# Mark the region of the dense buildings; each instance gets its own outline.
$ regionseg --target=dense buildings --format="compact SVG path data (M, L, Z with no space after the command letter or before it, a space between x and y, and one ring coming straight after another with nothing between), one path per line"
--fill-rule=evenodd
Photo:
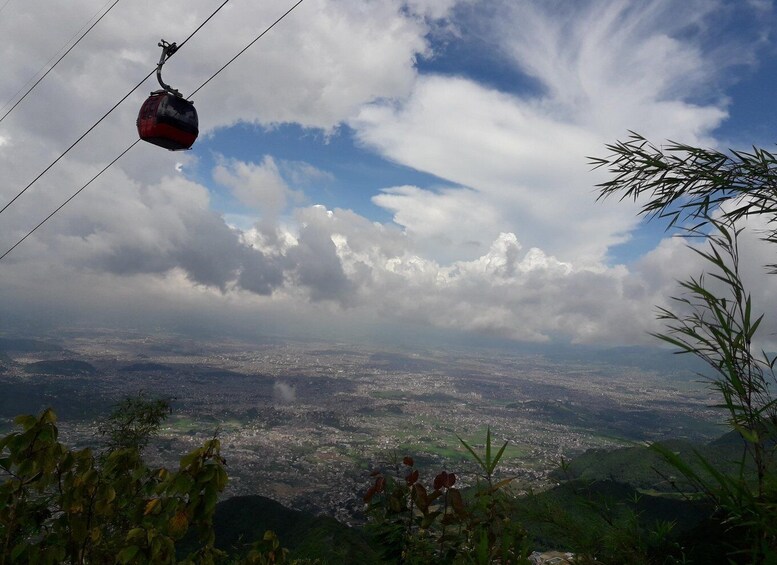
M475 445L483 443L489 425L498 443L509 441L501 473L516 477L517 488L542 487L562 459L591 448L608 447L664 437L709 438L719 433L708 392L688 370L651 370L633 359L605 361L568 355L561 359L545 354L470 349L398 351L332 343L251 344L234 342L198 342L170 337L105 334L69 336L54 348L6 341L0 385L5 393L0 401L2 424L7 431L14 415L53 406L60 416L63 440L76 444L94 443L94 423L108 413L113 402L136 393L172 397L174 412L148 454L154 462L167 465L214 433L221 437L231 476L227 494L264 494L292 507L331 513L345 522L357 519L369 470L411 454L430 477L442 469L455 470L466 484L477 478L457 435Z

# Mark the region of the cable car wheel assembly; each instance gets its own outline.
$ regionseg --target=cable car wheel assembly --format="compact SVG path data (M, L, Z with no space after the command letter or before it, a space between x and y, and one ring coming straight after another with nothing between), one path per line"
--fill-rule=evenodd
M142 140L172 151L190 149L198 135L198 117L192 101L186 100L178 90L171 87L162 80L161 71L164 64L178 49L178 45L161 40L158 45L163 49L159 60L156 71L158 81L163 89L152 92L143 104L137 117L137 127L139 136Z

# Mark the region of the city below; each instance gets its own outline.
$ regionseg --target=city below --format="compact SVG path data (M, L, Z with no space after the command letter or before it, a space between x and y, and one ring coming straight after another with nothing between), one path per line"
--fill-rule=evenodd
M61 440L74 447L96 444L96 425L109 414L113 405L129 395L172 398L173 411L159 436L148 447L147 456L153 465L175 465L181 456L215 434L221 439L230 477L225 495L262 494L293 508L329 514L348 524L359 522L370 471L411 455L429 477L444 469L457 473L464 485L476 481L475 468L459 438L475 446L483 446L489 426L497 444L508 442L500 474L515 477L516 489L541 489L553 482L549 475L565 459L594 448L611 448L671 437L703 442L721 434L720 413L713 408L711 393L693 372L661 362L652 370L642 359L566 354L561 356L482 349L397 349L324 342L281 342L197 341L178 337L106 332L86 335L73 332L55 339L3 339L0 361L0 432L12 431L14 415L39 412L50 405L58 413Z

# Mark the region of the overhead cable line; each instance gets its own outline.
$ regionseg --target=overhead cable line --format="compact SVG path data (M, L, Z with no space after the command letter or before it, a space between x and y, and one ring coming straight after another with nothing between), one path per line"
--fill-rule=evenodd
M231 0L224 0L197 28L189 34L189 36L182 42L178 45L177 52L182 47L197 33L227 4Z
M24 236L0 256L0 260L4 259L10 253L37 230L84 190L88 186L134 147L141 139L137 139L107 165L67 199ZM244 48L218 70L195 90L190 97L200 90L249 48L260 39L305 0L299 0L280 17L276 20ZM215 13L215 12L192 33L181 45L190 39ZM217 10L224 6L229 0L226 0ZM148 78L149 74L144 81Z
M20 191L7 203L0 210L0 215L21 196L36 182L58 162L106 118L125 100L151 76L153 75L156 69L150 72L135 86L128 92L98 120L77 139L62 153L53 161Z
M151 71L103 115L64 151L9 201L0 210L0 215L31 187L36 182L69 152L107 117L125 100L136 90L150 77L156 72L156 67ZM184 45L206 24L215 16L217 12L223 8L230 0L224 0L220 6L212 13L178 46L178 51Z
M200 90L225 69L255 43L259 40L275 26L287 16L305 0L299 0L281 16L271 24L247 45L235 55L188 96L191 98Z
M0 13L2 13L2 12L10 2L12 0L6 0L2 6L0 6Z
M24 94L11 108L0 117L1 123L45 78L86 36L112 9L120 0L114 0L110 6L69 48L59 58ZM22 88L13 95L12 100L19 94L30 81L28 81ZM3 108L4 108L11 102L9 101ZM52 60L50 58L46 65ZM72 38L67 42L72 41Z
M0 261L4 258L58 212L63 208L109 168L134 147L141 139L137 139L94 176L85 184L74 193L31 230L4 253L0 257Z

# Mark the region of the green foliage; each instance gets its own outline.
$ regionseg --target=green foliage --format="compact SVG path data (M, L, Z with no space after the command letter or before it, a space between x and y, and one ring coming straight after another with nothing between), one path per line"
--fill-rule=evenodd
M218 439L214 438L181 459L179 471L148 468L141 459L138 447L118 447L97 458L90 449L72 451L59 442L55 414L49 408L39 416L20 416L15 421L22 429L0 439L0 472L4 481L0 484L0 565L15 563L175 563L175 545L191 527L197 531L198 547L186 558L186 562L213 563L223 555L215 548L212 519L219 493L225 488L227 477Z
M774 442L777 437L777 400L772 396L770 385L775 383L774 365L777 359L763 352L757 355L752 351L752 343L763 316L754 316L751 298L744 288L739 270L738 231L729 220L720 221L709 217L706 222L716 230L706 235L709 245L707 250L694 249L710 267L709 276L715 284L714 291L702 275L680 283L686 294L674 299L680 306L680 314L661 308L659 317L667 323L667 333L656 336L675 346L683 353L691 353L706 362L714 373L706 379L722 398L719 406L727 412L728 425L742 437L742 454L736 472L728 473L718 468L697 452L695 458L703 473L670 450L658 445L653 447L698 490L716 502L730 529L731 555L755 563L777 561L777 471L775 467ZM750 467L755 468L755 480L751 480Z
M288 558L288 550L281 547L280 541L274 532L267 530L264 534L262 538L254 543L252 548L248 553L243 562L247 565L258 565L285 564L289 563Z
M151 400L141 393L135 396L131 396L116 404L108 419L101 423L98 428L98 433L107 439L110 451L125 448L130 448L142 451L146 446L149 440L157 434L161 425L171 412L170 400L161 398Z
M611 180L600 185L602 198L615 193L636 199L648 193L649 197L641 211L651 216L669 217L671 226L692 218L695 224L685 228L688 236L706 238L708 248L692 248L708 265L709 272L680 283L684 294L675 298L677 311L661 308L658 317L666 322L667 332L656 337L703 360L713 372L705 377L721 399L719 406L726 411L729 425L742 439L742 454L736 471L728 472L717 467L699 453L695 453L695 465L659 444L653 447L701 493L713 501L718 517L725 523L730 558L736 562L759 563L777 562L777 475L774 452L777 435L777 402L770 388L776 381L773 369L777 358L753 351L753 342L763 316L755 315L751 299L745 288L740 274L737 220L753 215L765 215L771 224L777 219L777 161L771 153L755 148L752 153L734 151L730 155L673 143L661 151L634 133L627 141L608 146L613 153L609 158L592 160L597 167L606 166L613 175ZM777 244L777 231L773 230L764 236L767 241ZM749 470L755 468L755 481Z
M495 456L492 457L492 445L490 427L488 427L487 432L484 456L481 458L469 444L464 440L457 436L460 442L468 451L479 465L483 473L479 476L487 481L490 488L492 485L492 478L499 462L501 459L508 444L506 440ZM508 482L513 479L507 479Z
M627 140L605 146L612 152L608 157L590 159L595 168L606 168L611 175L611 179L598 185L601 199L617 194L622 199L630 198L636 201L644 197L641 213L648 216L669 219L671 227L690 219L699 227L706 225L715 212L722 212L727 221L734 221L752 215L766 215L771 221L777 211L777 160L773 154L760 148L753 148L752 152L733 151L729 154L670 141L659 149L639 134L632 132ZM766 238L771 241L777 241L773 230ZM722 204L729 204L725 210L721 210Z
M575 479L540 493L532 493L523 499L516 509L516 518L524 522L539 547L571 549L575 555L575 563L662 565L682 563L687 554L685 540L691 529L703 521L706 508L681 500L640 494L637 490L628 485L608 480L586 481Z
M463 492L455 486L458 479L455 474L444 471L437 474L430 485L425 487L411 457L404 457L402 463L395 461L393 474L386 471L373 471L374 481L364 496L374 534L389 560L407 564L436 563L476 564L499 563L528 563L528 539L522 526L512 518L514 499L505 489L512 479L494 480L495 472L506 447L507 441L493 457L490 428L486 438L485 452L480 456L468 443L460 440L482 470L481 479L471 492Z
M254 542L249 552L235 564L240 565L323 565L318 559L291 559L289 556L289 550L281 546L278 536L272 530L267 530L260 539Z
M683 440L665 440L649 446L643 444L615 449L591 449L569 461L564 462L563 469L550 472L550 477L555 480L612 481L627 484L646 491L665 494L696 492L695 486L678 473L676 467L670 464L657 450L659 446L686 460L696 473L708 479L713 478L696 457L697 452L718 470L728 474L736 474L740 471L743 442L738 433L732 432L708 444L700 445ZM745 471L752 481L757 477L754 466L751 461L745 461L746 465Z
M216 535L216 547L237 556L257 547L252 546L254 540L262 540L266 531L271 530L282 540L288 551L288 560L316 559L332 565L347 565L378 564L382 561L360 528L349 527L328 516L315 516L307 512L290 509L271 499L258 495L233 496L218 504L214 518L214 527ZM179 550L179 555L183 555L188 542L187 537Z

